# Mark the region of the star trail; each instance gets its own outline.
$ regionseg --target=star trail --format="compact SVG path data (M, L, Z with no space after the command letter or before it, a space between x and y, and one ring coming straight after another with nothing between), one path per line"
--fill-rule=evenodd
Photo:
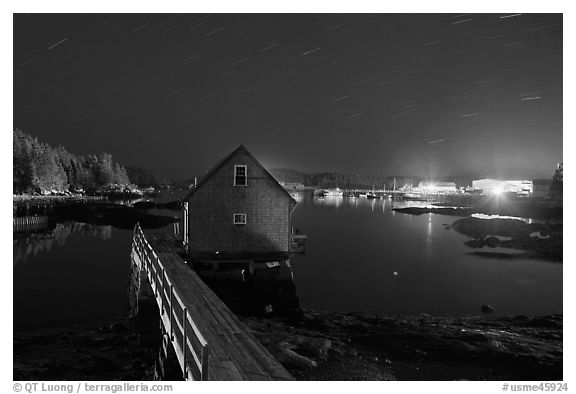
M144 166L180 180L201 173L215 160L242 142L269 166L310 171L334 171L386 175L443 176L461 175L549 177L558 162L562 162L562 14L499 14L206 14L48 14L14 15L14 126L54 145L61 144L80 154L108 151L121 163Z

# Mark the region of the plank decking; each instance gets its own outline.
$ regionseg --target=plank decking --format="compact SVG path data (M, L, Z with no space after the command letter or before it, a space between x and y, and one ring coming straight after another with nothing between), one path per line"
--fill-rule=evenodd
M176 239L168 234L144 234L138 225L135 230L132 255L135 263L142 269L146 270L148 278L156 296L165 330L170 336L185 378L191 380L293 380L293 378L279 362L257 341L250 331L211 290L183 260L176 252Z

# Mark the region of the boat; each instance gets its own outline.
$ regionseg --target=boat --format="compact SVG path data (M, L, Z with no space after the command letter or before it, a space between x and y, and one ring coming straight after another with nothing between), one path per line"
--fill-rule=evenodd
M343 192L340 188L336 188L334 189L329 189L324 192L324 196L343 196Z
M380 197L373 192L368 192L366 196L369 199L379 199Z

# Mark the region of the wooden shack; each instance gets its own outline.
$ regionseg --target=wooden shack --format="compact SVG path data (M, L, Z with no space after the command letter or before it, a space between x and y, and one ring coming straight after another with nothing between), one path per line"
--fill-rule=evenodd
M187 203L187 237L184 241L187 245L188 254L194 261L215 262L261 262L287 260L294 244L295 232L291 226L291 214L296 205L296 201L274 178L244 146L240 145L208 171L184 199ZM301 241L304 236L296 235Z

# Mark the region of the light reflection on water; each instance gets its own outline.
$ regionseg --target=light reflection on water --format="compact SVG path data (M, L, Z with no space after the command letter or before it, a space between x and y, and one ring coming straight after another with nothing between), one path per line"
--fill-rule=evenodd
M434 214L413 215L396 212L392 209L410 206L430 207L430 202L338 197L318 199L306 194L293 213L293 224L307 235L306 255L293 257L295 279L302 307L340 311L351 310L385 314L413 314L422 313L463 315L479 313L481 304L490 304L495 307L497 314L545 314L562 312L562 265L534 259L502 260L482 257L470 254L473 250L462 243L470 238L452 231L449 226L459 217ZM484 247L481 251L510 253L509 249Z
M492 304L498 314L545 314L562 312L562 265L535 260L500 260L484 258L468 254L474 250L462 245L468 238L448 228L457 217L433 214L416 216L397 212L392 209L410 206L431 206L427 202L337 197L313 198L311 193L300 193L299 202L292 216L292 224L307 235L306 254L291 257L296 291L302 307L336 311L356 311L385 314L415 314L420 313L462 315L479 313L481 304ZM14 238L14 327L66 325L70 321L82 321L127 313L128 305L126 294L130 268L131 231L76 223L59 224L52 233L38 233ZM176 191L159 197L161 202L173 201L188 191ZM172 231L172 225L158 231ZM179 215L173 211L164 214Z
M13 247L13 260L14 266L26 262L32 256L49 252L56 247L63 247L67 240L73 233L85 237L106 240L112 238L112 226L97 226L84 223L72 222L57 223L54 228L45 230L26 233L15 233L13 236L14 240Z

